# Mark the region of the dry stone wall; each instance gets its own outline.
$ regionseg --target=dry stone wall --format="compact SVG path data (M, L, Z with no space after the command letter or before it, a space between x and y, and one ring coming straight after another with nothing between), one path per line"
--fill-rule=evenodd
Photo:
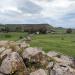
M47 53L44 52L41 48L31 47L30 46L26 41L26 38L25 40L21 40L16 42L12 41L0 41L0 75L75 75L75 70L74 66L75 68L74 64L75 65L73 61L73 58L68 56L66 56L58 52L51 51Z

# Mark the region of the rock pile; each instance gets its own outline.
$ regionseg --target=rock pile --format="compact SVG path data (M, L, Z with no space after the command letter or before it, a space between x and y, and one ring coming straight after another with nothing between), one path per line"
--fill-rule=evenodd
M75 75L75 70L74 65L75 65L73 61L73 58L68 56L62 55L61 53L57 52L51 51L47 53L46 53L40 48L32 47L24 41L15 42L13 41L0 41L0 75Z

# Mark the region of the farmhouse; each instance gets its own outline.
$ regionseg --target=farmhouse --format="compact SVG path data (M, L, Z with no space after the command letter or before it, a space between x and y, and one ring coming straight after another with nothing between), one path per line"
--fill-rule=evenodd
M5 26L5 30L9 31L10 32L16 32L16 31L20 32L24 32L35 33L39 32L40 33L46 33L51 32L53 27L51 25L47 24L6 24Z

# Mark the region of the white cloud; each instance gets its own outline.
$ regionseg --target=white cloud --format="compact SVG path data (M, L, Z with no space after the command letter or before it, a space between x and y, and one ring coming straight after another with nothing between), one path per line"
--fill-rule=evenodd
M66 16L70 16L66 14L72 13L75 13L75 1L73 0L5 0L7 1L3 0L0 0L0 16L2 19L2 21L6 19L7 17L9 21L9 19L11 19L11 23L17 20L15 20L15 19L19 20L18 19L22 21L23 23L25 19L25 23L27 20L27 22L35 19L37 20L39 19L43 19L42 21L48 22L49 24L49 20L53 20L55 22L50 22L52 25L52 23L57 25L57 24L61 25L61 23L66 24L72 24L68 22L72 22L73 25L75 22L71 20L74 20L75 18L74 16L73 19L71 19L67 20L67 17L64 21L64 17ZM71 16L75 15L75 14L74 14ZM1 18L0 20L1 22ZM33 24L33 21L32 22Z
M63 16L69 12L72 12L70 11L72 7L73 10L74 6L72 5L75 5L75 2L67 0L54 0L49 2L47 1L48 2L43 1L43 0L39 2L38 0L32 0L32 1L43 8L43 12L42 10L41 15L43 15L45 17L50 17L55 19L63 17Z

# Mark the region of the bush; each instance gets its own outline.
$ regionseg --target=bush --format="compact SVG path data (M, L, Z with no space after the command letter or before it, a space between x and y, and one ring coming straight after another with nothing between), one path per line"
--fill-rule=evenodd
M10 31L9 27L5 27L5 32L9 33L8 32Z
M19 39L23 39L22 35L21 37L20 35Z
M7 34L6 33L5 38L11 38L11 35Z
M72 29L70 28L66 30L66 33L72 33Z

